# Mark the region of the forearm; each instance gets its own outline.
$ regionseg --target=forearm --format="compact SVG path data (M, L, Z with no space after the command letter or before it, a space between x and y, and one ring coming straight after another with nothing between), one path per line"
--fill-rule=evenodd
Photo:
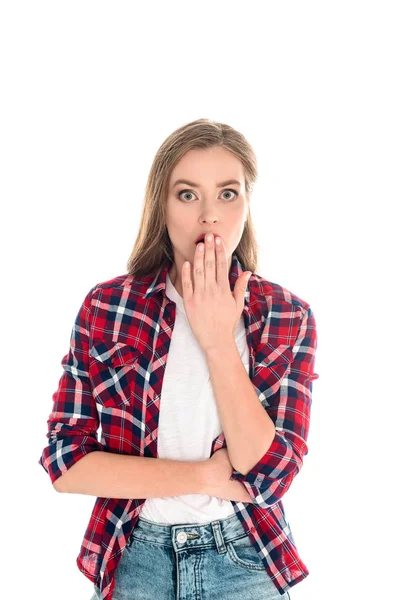
M206 358L213 390L227 446L230 461L233 467L242 474L247 474L252 467L257 464L270 447L275 435L275 425L260 402L253 385L243 364L233 337L226 339L220 338L217 347L206 352Z
M200 494L205 492L206 472L206 461L180 461L160 458L140 457L107 452L93 451L76 463L55 482L55 487L59 492L89 495L100 497L123 499L144 499L156 497L164 497L191 494Z

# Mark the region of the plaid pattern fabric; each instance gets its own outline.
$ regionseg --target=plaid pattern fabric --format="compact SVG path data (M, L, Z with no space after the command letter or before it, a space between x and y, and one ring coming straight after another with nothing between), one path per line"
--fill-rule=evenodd
M38 460L53 482L90 451L101 451L157 458L157 435L162 385L175 318L176 305L165 294L166 278L170 263L165 262L156 275L138 278L126 274L98 284L89 290L77 314L71 335L69 352L62 359L63 372L53 399L53 406L48 421L48 443ZM261 402L275 424L276 434L268 451L246 476L233 469L231 478L243 483L252 498L252 503L232 502L235 511L260 556L270 577L281 594L306 577L309 572L299 555L281 500L301 467L306 454L312 396L312 381L319 377L314 368L317 334L313 312L307 303L286 289L253 273L248 282L243 313L249 352L249 375ZM111 600L114 587L114 574L125 547L135 527L144 499L96 498L76 563L82 573L96 585L103 600ZM233 253L229 279L231 291L243 270L237 256ZM210 455L227 445L222 432L212 443ZM102 432L100 442L96 436L100 425Z

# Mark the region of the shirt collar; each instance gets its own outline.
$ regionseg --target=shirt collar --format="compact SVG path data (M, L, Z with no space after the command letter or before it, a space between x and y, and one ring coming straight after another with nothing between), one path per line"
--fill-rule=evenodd
M170 267L170 262L167 260L160 268L153 279L149 286L147 287L143 298L147 298L158 292L162 291L165 296L167 274ZM231 291L233 292L236 281L244 271L244 270L235 252L232 255L231 266L229 276L229 282ZM249 285L247 287L244 299L245 306L247 306L249 302L249 294L250 296Z

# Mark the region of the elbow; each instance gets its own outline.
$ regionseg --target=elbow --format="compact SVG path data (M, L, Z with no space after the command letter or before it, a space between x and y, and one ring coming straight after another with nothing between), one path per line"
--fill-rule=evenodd
M52 483L53 487L57 492L61 493L66 492L65 487L65 480L63 480L63 475L61 475Z
M58 480L57 480L52 484L54 489L58 492L61 492L60 486L58 482Z

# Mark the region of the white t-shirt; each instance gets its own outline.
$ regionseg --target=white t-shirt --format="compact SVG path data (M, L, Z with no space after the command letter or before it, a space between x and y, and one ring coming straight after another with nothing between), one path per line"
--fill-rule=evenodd
M205 356L191 328L185 312L183 300L173 285L168 272L166 283L166 295L176 303L176 317L161 394L158 436L158 457L184 461L199 461L209 458L212 441L223 431L213 390ZM170 524L181 523L206 523L231 516L235 511L231 502L204 494L190 494L158 498L147 498L139 515L153 522ZM235 341L243 363L248 372L249 358L244 321L242 316L235 330Z

